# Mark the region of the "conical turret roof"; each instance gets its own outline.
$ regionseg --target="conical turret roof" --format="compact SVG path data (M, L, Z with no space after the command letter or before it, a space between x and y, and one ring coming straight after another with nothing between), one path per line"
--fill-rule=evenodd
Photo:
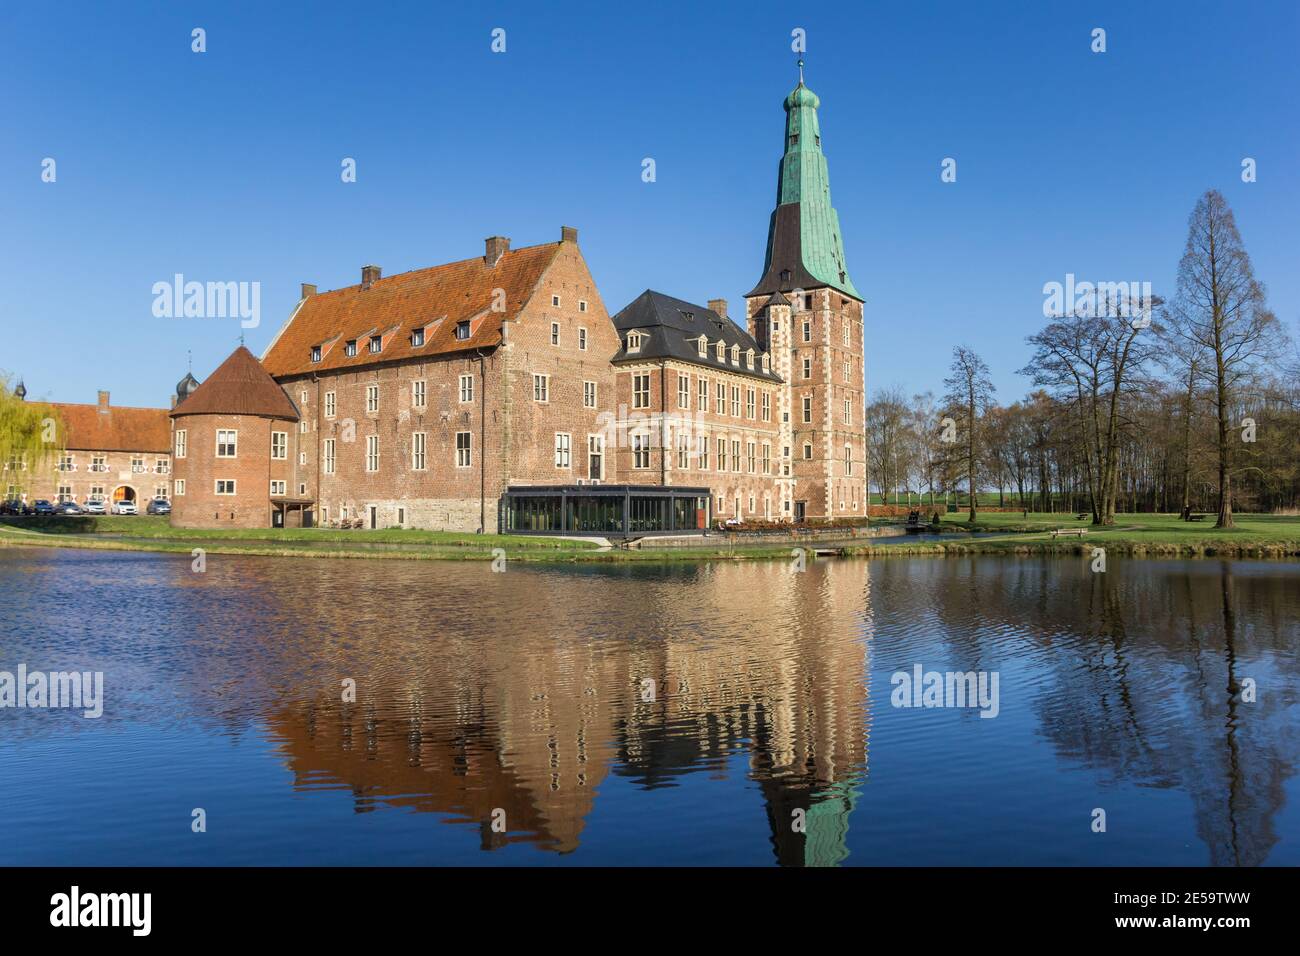
M171 416L201 414L250 415L295 421L300 418L298 411L284 390L267 372L247 348L241 345L201 384L171 411Z

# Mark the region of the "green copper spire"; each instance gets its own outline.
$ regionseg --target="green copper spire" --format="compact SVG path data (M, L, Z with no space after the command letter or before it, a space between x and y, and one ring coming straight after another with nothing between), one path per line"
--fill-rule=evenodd
M783 103L786 114L785 151L779 167L777 205L771 220L763 279L751 295L800 288L833 287L861 301L862 297L848 275L837 213L831 204L827 163L822 151L817 112L820 105L819 97L804 85L800 60L800 81Z

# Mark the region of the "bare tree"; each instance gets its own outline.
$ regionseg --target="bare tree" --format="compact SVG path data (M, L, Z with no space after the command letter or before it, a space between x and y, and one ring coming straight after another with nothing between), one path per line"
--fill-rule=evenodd
M944 400L955 420L958 430L964 437L963 447L964 453L960 461L968 484L969 500L969 522L976 522L977 496L982 448L981 434L983 419L991 404L995 388L989 378L987 364L969 347L962 345L954 348L950 374L944 381L947 390Z
M1264 287L1257 281L1228 203L1217 190L1209 190L1200 198L1191 214L1186 247L1178 269L1177 295L1167 315L1171 331L1189 345L1188 354L1204 360L1187 368L1192 381L1202 376L1208 384L1216 416L1218 467L1218 528L1233 527L1231 480L1234 462L1236 424L1230 419L1239 388L1265 358L1279 350L1285 336L1274 315L1266 308Z

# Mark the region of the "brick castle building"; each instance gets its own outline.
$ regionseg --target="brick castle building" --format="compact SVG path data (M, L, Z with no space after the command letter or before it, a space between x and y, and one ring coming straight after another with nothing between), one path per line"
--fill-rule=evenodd
M487 238L482 256L384 278L379 266L365 265L358 284L324 293L304 283L299 303L259 360L242 347L171 409L174 525L200 527L358 523L370 527L594 532L692 530L712 520L791 521L841 519L866 515L862 299L848 274L817 121L818 99L801 80L785 101L785 138L763 270L745 300L744 326L731 319L723 298L701 306L648 289L611 318L579 248L576 230L564 226L558 241L514 250L504 237Z

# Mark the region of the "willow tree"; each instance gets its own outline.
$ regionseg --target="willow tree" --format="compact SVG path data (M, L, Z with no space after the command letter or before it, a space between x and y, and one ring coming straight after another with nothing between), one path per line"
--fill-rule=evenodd
M1198 361L1186 369L1190 379L1203 378L1217 419L1217 460L1219 487L1217 528L1233 527L1231 482L1237 448L1240 443L1239 423L1232 420L1243 386L1262 364L1279 350L1285 336L1274 315L1266 308L1264 288L1256 279L1232 212L1223 195L1211 189L1199 199L1190 217L1187 242L1178 270L1177 293L1166 315L1173 334L1185 342L1186 354Z
M25 490L30 476L38 473L56 461L62 447L64 431L56 410L48 404L25 401L14 393L6 377L0 375L0 466L3 470L4 493L12 486L20 493Z

